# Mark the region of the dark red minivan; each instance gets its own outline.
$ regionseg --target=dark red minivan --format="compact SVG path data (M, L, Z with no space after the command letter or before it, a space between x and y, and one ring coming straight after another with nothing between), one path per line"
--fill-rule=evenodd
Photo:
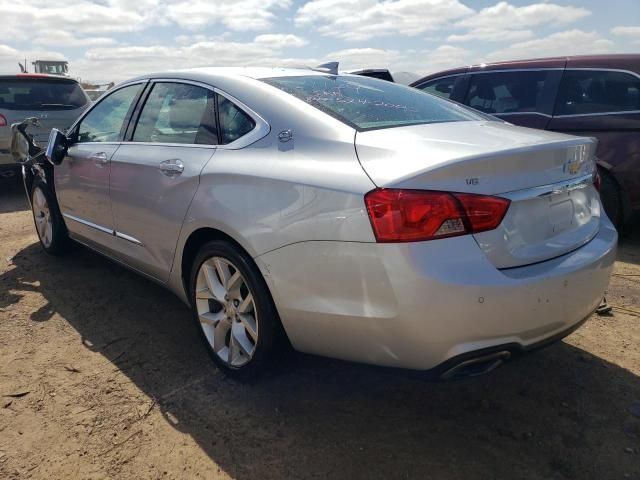
M597 153L602 181L601 195L605 210L613 222L619 226L631 217L632 212L640 209L640 54L562 57L484 64L453 69L430 75L414 82L412 86L433 94L459 102L517 125L597 138L599 142Z

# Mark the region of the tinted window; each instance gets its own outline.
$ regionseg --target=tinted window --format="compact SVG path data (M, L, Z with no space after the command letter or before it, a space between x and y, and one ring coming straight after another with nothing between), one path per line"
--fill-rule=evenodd
M464 103L483 112L492 114L497 113L538 112L550 115L552 111L544 106L543 91L544 86L550 75L550 71L532 71L485 73L475 74L471 76L469 87Z
M79 84L73 81L20 78L12 79L0 79L0 108L12 110L55 110L76 109L84 106L88 101Z
M640 110L640 78L630 74L621 72L599 71L566 70L563 76L557 98L555 110L555 115L586 114L631 111Z
M433 80L417 86L417 88L431 94L444 98L450 98L451 94L453 90L454 84L458 76L450 76L437 79Z
M229 100L221 95L218 98L219 118L222 144L228 144L250 132L255 126L255 122L245 113Z
M139 84L122 88L112 93L100 101L87 115L81 122L78 128L78 142L112 142L120 140L120 133L127 115L136 97L143 86Z
M208 89L192 85L175 83L157 83L153 87L143 108L134 132L133 141L141 142L191 144L217 144L217 133L215 127L214 92Z
M310 75L272 78L262 80L308 103L356 129L363 130L409 125L448 122L482 120L487 118L454 103L428 95L416 89L389 82L363 77Z

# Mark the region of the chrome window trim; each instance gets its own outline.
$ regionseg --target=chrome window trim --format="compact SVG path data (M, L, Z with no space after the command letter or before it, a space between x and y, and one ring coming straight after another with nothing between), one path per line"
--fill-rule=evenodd
M509 192L499 195L512 201L517 201L543 197L555 194L564 193L579 189L585 188L593 184L593 173L589 173L584 175L560 182L526 189Z
M155 83L176 83L189 84L210 90L224 97L236 105L254 121L255 125L253 129L241 137L225 145L176 144L165 144L150 142L122 142L129 144L146 144L172 146L182 146L218 148L224 150L237 150L248 146L263 138L270 133L271 127L265 119L252 109L238 99L224 91L211 85L201 82L177 78L164 78L153 78L148 80Z

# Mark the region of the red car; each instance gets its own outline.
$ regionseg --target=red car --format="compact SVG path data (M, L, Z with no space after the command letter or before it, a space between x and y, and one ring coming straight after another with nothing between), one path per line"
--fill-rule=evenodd
M433 74L414 82L411 86L459 102L517 125L597 138L599 142L597 153L602 181L601 195L605 210L617 227L629 220L633 211L640 209L640 54L562 57L526 60L477 65L453 69Z

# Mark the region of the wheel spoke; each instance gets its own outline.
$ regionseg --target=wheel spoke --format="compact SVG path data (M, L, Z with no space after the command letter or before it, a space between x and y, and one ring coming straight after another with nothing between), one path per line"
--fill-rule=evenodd
M235 348L239 348L242 353L246 356L250 358L253 354L255 347L251 343L246 334L245 328L239 323L234 323L231 329L230 343L234 343L233 344Z
M205 299L204 300L214 299L214 297L210 290L208 286L205 286L196 291L196 299L199 300Z
M257 342L258 336L257 328L255 320L251 315L245 314L240 314L239 316L242 325L246 330L249 335L254 340L252 341Z
M253 311L254 307L253 302L253 297L251 293L249 293L241 303L238 308L239 313L244 314Z
M221 285L226 289L230 275L229 268L220 258L216 258L214 261L215 268L217 272Z
M215 328L218 326L219 322L225 318L223 311L215 313L213 312L207 312L199 315L200 324L213 326Z
M219 302L224 302L225 296L227 292L216 276L214 268L207 264L204 264L203 267L204 274L207 286L212 295L213 298Z
M234 274L227 280L226 284L226 288L228 292L231 292L236 289L239 289L241 285L243 280L242 276L238 270L236 270Z

